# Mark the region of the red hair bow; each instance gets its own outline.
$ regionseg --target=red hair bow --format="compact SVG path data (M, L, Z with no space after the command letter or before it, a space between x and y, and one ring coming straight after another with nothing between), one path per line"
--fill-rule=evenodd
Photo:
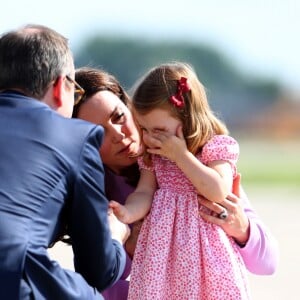
M177 107L182 108L184 105L184 100L183 93L186 93L191 90L191 89L187 81L187 78L183 77L181 77L179 81L178 79L177 86L177 92L176 94L171 96L170 99L171 103Z

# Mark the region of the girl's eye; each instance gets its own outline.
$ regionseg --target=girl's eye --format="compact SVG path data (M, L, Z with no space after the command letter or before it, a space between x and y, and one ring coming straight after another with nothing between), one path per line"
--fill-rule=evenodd
M155 129L154 128L153 133L163 133L167 131L166 129Z

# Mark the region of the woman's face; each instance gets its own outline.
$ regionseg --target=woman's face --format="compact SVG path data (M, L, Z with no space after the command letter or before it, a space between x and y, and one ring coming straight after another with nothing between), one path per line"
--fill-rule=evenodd
M105 133L103 142L100 149L100 153L103 163L118 174L122 168L129 166L136 162L136 158L132 157L138 153L140 148L140 138L139 133L135 124L131 113L127 107L116 95L109 91L99 91L82 104L79 110L77 117L84 120L103 126Z

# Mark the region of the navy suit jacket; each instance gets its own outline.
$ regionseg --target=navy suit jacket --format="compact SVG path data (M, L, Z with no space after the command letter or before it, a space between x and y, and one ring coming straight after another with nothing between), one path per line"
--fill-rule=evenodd
M111 239L107 218L108 202L104 193L104 172L102 163L98 152L103 135L103 128L80 120L63 118L43 103L14 92L1 92L0 97L0 299L103 299L98 292L109 286L119 279L123 271L125 263L125 253L120 243ZM67 228L72 240L75 272L61 268L58 263L49 258L47 249Z

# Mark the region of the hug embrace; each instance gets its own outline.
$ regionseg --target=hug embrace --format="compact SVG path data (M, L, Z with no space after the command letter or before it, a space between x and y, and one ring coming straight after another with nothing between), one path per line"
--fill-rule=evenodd
M240 184L240 177L236 167L239 151L238 142L228 135L227 128L210 110L204 88L190 65L180 62L166 63L153 68L137 82L130 98L114 76L100 69L86 68L75 70L72 54L65 37L51 29L40 25L29 25L4 34L0 38L0 245L0 299L101 299L250 299L247 272L262 275L272 274L276 270L278 259L278 246L272 235L252 208ZM70 236L74 258L74 271L65 269L49 257L47 249L66 235Z

